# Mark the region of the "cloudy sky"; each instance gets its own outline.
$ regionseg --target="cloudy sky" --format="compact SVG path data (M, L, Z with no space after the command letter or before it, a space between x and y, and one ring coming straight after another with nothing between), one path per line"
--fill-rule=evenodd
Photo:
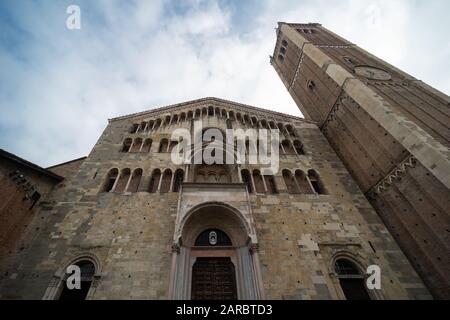
M269 63L269 56L273 51L276 36L274 29L278 21L293 22L318 22L366 49L446 93L450 94L450 18L450 2L446 0L215 0L208 1L196 0L163 1L155 0L129 1L98 0L74 1L53 1L0 0L0 147L43 166L49 166L88 154L106 125L109 118L207 96L215 96L296 115L301 115ZM66 27L66 9L71 3L81 7L81 30L70 31Z

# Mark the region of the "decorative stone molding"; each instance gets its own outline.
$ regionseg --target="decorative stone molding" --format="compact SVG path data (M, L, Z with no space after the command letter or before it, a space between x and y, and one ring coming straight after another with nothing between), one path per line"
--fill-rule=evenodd
M342 49L346 49L351 48L355 46L355 44L345 45L327 45L323 44L321 45L314 45L318 48L325 48Z
M301 65L303 64L304 58L304 52L302 49L301 54L301 56L298 64L296 70L294 77L288 89L289 92L294 86L300 73Z
M341 91L335 103L329 112L326 118L323 123L322 127L321 128L322 132L326 135L328 132L328 127L329 123L330 123L336 119L336 115L337 113L340 109L341 104L342 104L349 98L341 88Z
M374 197L383 192L388 190L392 184L399 180L402 176L406 174L408 168L414 168L417 164L417 159L412 155L410 155L395 168L383 179L374 186L368 193L369 196Z

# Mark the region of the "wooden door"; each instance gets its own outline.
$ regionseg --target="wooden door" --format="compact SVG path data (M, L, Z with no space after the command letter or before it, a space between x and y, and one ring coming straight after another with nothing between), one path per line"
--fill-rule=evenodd
M192 300L237 300L236 280L234 267L230 258L197 258L197 260L193 267L192 280Z

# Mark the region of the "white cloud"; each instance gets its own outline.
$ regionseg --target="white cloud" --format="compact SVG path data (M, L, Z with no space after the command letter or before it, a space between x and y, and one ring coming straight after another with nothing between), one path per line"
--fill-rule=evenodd
M87 155L106 125L108 118L207 96L216 96L296 115L300 113L269 62L275 41L275 29L277 21L304 22L318 22L385 59L445 91L450 92L449 68L450 46L445 33L448 19L435 19L436 11L444 18L444 7L448 8L446 1L427 1L426 5L406 0L388 1L331 0L305 1L290 1L268 0L255 4L255 16L244 17L245 26L236 25L238 11L219 5L218 1L191 0L187 9L179 12L162 1L143 1L128 3L105 1L81 3L82 17L82 30L70 32L65 29L65 10L63 6L27 4L19 12L28 18L21 21L21 26L30 36L30 41L19 56L9 47L0 47L0 66L2 70L0 94L1 107L0 128L7 133L0 140L3 148L45 166Z

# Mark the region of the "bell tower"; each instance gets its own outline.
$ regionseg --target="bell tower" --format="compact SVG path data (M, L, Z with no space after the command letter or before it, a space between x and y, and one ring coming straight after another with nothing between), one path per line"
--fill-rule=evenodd
M271 63L306 119L317 122L326 138L337 153L411 262L436 298L450 298L450 203L450 98L446 95L376 57L318 24L301 24L279 23L277 30L277 40Z

